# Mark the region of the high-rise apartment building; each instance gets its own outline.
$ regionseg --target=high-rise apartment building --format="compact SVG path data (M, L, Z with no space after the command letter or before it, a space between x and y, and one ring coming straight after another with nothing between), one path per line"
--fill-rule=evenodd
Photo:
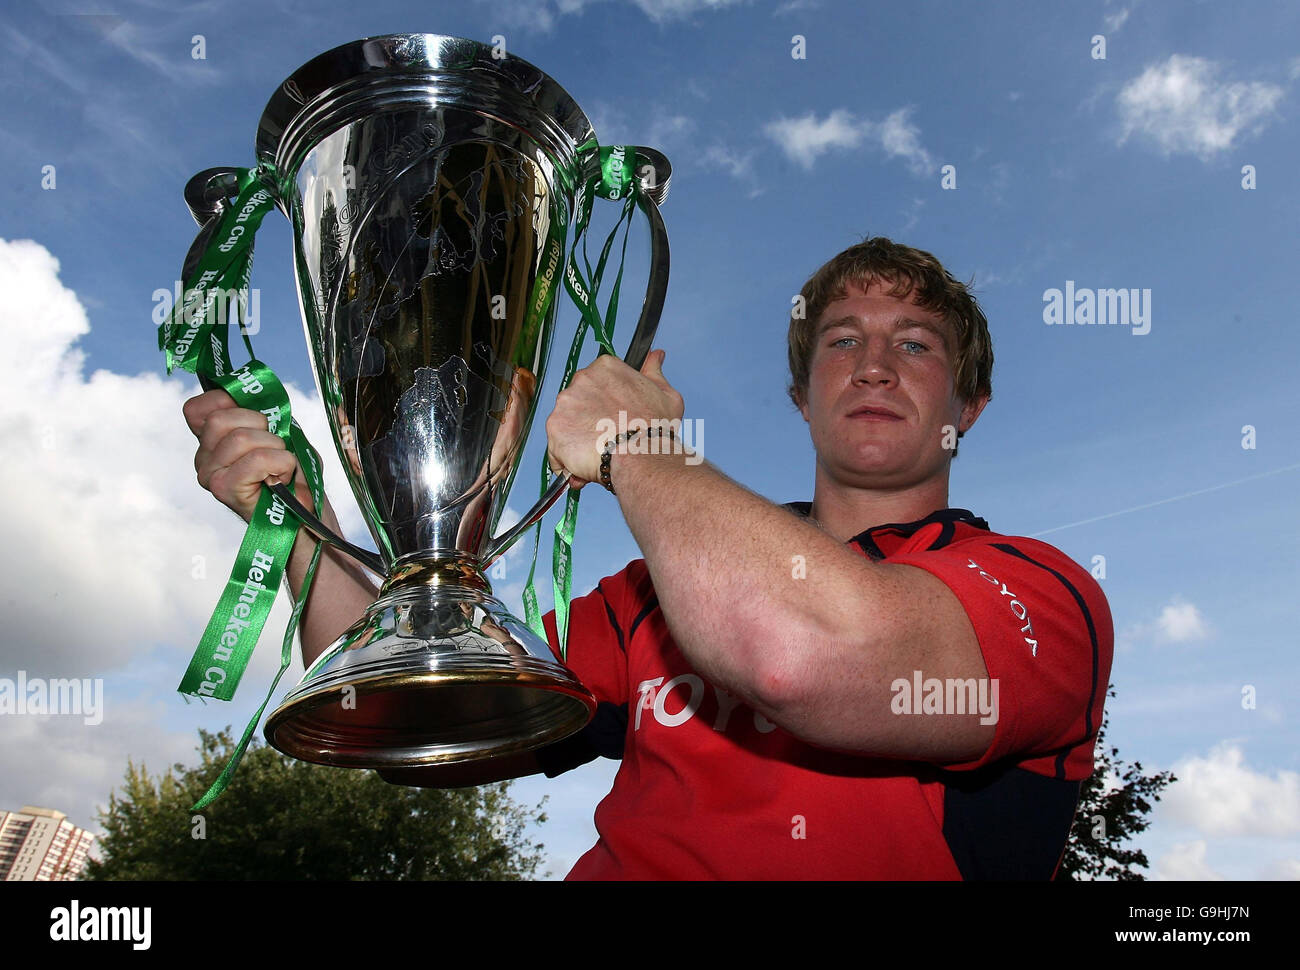
M79 879L94 838L93 834L72 824L63 813L47 808L25 806L18 812L0 811L0 881L47 881Z

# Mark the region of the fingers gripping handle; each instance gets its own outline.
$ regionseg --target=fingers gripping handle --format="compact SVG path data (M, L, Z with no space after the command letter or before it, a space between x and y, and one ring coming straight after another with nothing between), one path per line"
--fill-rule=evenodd
M647 218L650 231L650 266L646 293L640 317L624 358L628 365L639 370L652 346L665 302L669 273L669 248L667 234L657 205L666 197L671 170L667 158L657 151L637 146L637 171L643 190L637 194L637 204ZM567 471L556 477L538 502L511 528L488 543L481 559L481 567L485 569L543 516L567 488L570 476Z
M333 545L353 558L381 578L387 575L382 559L376 554L354 545L336 534L321 522L316 516L300 503L286 484L266 482L267 486L288 508L302 523L305 528L319 539ZM221 387L201 372L198 376L204 391Z

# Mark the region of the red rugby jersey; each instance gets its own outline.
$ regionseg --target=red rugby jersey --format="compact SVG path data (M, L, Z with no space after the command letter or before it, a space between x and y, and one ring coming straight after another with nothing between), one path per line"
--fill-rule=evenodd
M878 525L848 543L869 559L925 568L948 586L963 604L978 638L990 678L999 681L996 735L982 758L959 764L933 764L852 756L807 745L692 671L668 632L643 559L635 561L571 604L567 664L598 697L598 715L581 733L542 752L541 761L550 777L601 755L623 759L612 789L594 813L600 841L572 868L569 879L893 879L1052 878L1063 852L1082 780L1089 775L1112 660L1113 630L1107 600L1090 573L1041 540L999 535L965 509L942 509L914 523ZM552 649L557 647L553 612L544 617ZM807 515L808 503L789 503L789 509Z

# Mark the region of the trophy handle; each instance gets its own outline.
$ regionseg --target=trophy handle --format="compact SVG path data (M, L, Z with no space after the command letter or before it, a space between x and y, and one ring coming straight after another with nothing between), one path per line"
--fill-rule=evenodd
M220 223L232 198L238 191L238 170L232 167L216 167L201 171L191 178L184 189L184 199L200 229L185 258L181 280L188 280L207 246L212 234ZM380 577L388 575L382 560L377 554L356 546L334 533L298 501L286 485L268 483L268 487L316 537L337 547ZM204 391L220 388L219 384L200 373L198 377Z
M387 578L388 574L380 557L376 554L356 546L334 533L300 503L286 485L279 483L272 484L268 483L268 487L300 520L305 528L319 539L333 545L359 562L373 573L382 579Z
M646 294L638 323L623 361L637 370L642 366L654 340L665 300L669 273L669 248L667 234L657 205L666 197L671 171L667 158L657 150L634 146L636 155L647 164L638 167L638 172L644 172L648 164L653 174L640 176L644 191L637 193L637 205L647 216L650 232L650 265ZM479 565L485 570L547 512L567 487L570 474L566 471L556 477L537 503L511 529L487 543Z
M238 171L232 167L216 167L204 170L193 176L187 183L184 190L184 199L193 217L200 229L184 260L182 274L182 281L189 279L216 228L220 223L230 201L238 192Z

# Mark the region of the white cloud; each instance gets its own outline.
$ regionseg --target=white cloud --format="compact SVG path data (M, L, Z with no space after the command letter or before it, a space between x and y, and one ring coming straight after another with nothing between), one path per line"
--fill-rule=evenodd
M742 155L730 149L720 145L714 145L707 148L702 157L702 161L717 168L736 178L740 178L752 174L752 152Z
M1300 859L1289 858L1277 860L1264 869L1260 876L1262 880L1287 881L1300 881Z
M153 175L169 170L183 180L192 173L184 156L172 145L173 139L157 123L157 108L141 110L140 99L131 96L129 86L101 84L93 74L81 70L78 63L45 46L26 34L6 25L0 37L0 51L10 62L19 63L35 78L46 97L47 112L72 112L94 131L88 136L64 125L67 130L42 132L40 155L59 160L60 168L87 168L98 173L105 189L126 192L142 191L133 168L119 164L118 156L137 157L149 155ZM212 71L205 72L203 79L215 77Z
M1117 647L1122 650L1129 650L1136 646L1151 644L1179 644L1196 642L1209 638L1213 631L1197 606L1176 598L1162 607L1155 619L1126 625L1117 636Z
M93 93L94 85L90 78L71 68L63 58L28 35L9 25L5 25L3 39L7 58L13 64L22 64L24 70L33 73L37 72L80 97L87 98Z
M925 205L925 200L917 197L913 197L910 203L904 211L904 221L899 231L905 233L912 229L918 222L920 213Z
M1255 134L1262 130L1284 91L1280 86L1271 83L1221 80L1222 66L1208 59L1175 54L1162 64L1153 65L1123 87L1116 99L1121 122L1120 145L1134 132L1153 142L1165 154L1188 153L1205 159L1232 147L1241 136Z
M701 152L694 137L699 125L687 115L656 113L648 120L634 117L606 102L596 101L587 113L598 138L602 144L636 144L661 150L677 169L698 165L707 172L721 172L741 183L746 188L748 197L752 199L764 191L754 167L754 151L742 152L720 142L713 143ZM696 82L687 81L688 89Z
M686 155L695 152L694 144L689 140L697 127L694 120L683 114L667 114L656 110L649 119L627 111L626 107L595 99L585 112L601 145L632 144L661 150L672 163L676 154Z
M696 128L695 122L687 116L682 115L656 116L648 129L647 140L644 144L648 147L661 149L664 144L678 143L683 138L691 134Z
M786 2L780 4L773 12L774 17L802 11L819 9L821 5L820 0L786 0Z
M908 117L911 109L900 109L893 112L879 125L875 127L875 134L884 150L892 157L902 158L920 174L931 169L933 164L930 154L920 145L920 129L909 122Z
M782 118L766 125L764 129L768 136L780 146L789 158L809 170L819 156L834 148L852 149L858 146L864 138L864 129L846 109L835 109L823 120L818 120L813 111L799 118Z
M686 18L698 12L717 10L746 2L746 0L631 0L635 5L652 20L659 23Z
M929 152L920 144L920 129L910 121L911 108L900 108L879 122L857 118L845 109L835 109L820 121L814 112L795 118L783 117L764 126L764 131L784 152L794 162L809 170L820 156L836 149L854 149L864 144L873 145L892 158L902 158L915 175L922 176L933 170L934 162Z
M709 94L704 85L694 78L688 78L686 82L686 89L692 95L702 100L706 101L710 100ZM1300 64L1300 57L1296 60Z
M513 28L525 29L538 33L548 33L555 28L556 12L547 0L477 0L477 6L489 8L485 15L490 26L484 33L485 37L502 29ZM581 12L582 4L566 4L562 5L558 13Z
M1224 876L1214 870L1206 861L1207 846L1205 840L1197 840L1192 842L1175 844L1172 849L1156 862L1153 877L1158 880L1179 881L1223 880Z
M1178 780L1167 788L1159 809L1161 816L1194 827L1207 836L1285 836L1300 833L1300 775L1293 771L1280 770L1274 775L1254 771L1245 763L1243 751L1237 744L1225 742L1216 746L1207 757L1190 757L1176 764L1172 769Z
M478 0L479 6L489 8L493 25L524 28L539 32L548 32L554 29L560 16L581 13L589 6L602 0ZM717 10L747 2L749 0L625 0L653 21L660 24L685 19L697 13Z
M0 466L0 544L10 552L0 564L0 619L7 632L0 649L0 665L39 676L93 676L120 667L142 651L164 645L174 649L178 676L218 600L245 526L196 483L192 459L197 444L182 418L183 400L199 391L192 376L157 372L128 375L102 370L84 374L85 355L75 344L91 327L81 303L58 281L59 261L34 240L0 241L0 336L8 350L0 359L0 446L6 459ZM324 406L289 385L293 412L324 460L326 489L336 502L344 530L353 536L365 533L325 428ZM194 579L195 557L202 557L207 577ZM268 624L266 638L278 641L279 633Z
M1002 205L1007 191L1013 183L1014 179L1011 164L1004 161L995 163L989 166L987 179L983 187L985 195L994 205Z
M1173 603L1165 606L1156 622L1159 635L1168 642L1175 643L1204 639L1208 634L1208 628L1196 605L1189 603Z
M1111 32L1116 32L1125 24L1129 17L1131 12L1130 8L1125 7L1103 15L1103 21L1106 29Z
M176 45L171 29L145 30L136 23L125 21L99 32L106 41L140 64L156 72L171 82L191 86L198 84L220 82L222 74L208 62L205 39L202 59L195 59L192 44Z
M754 151L742 153L722 144L714 144L707 148L699 158L699 162L708 170L723 172L748 187L748 198L754 198L764 192L753 166Z
M112 684L105 684L104 721L96 726L84 726L82 719L59 716L14 716L4 718L5 744L0 751L0 807L12 810L27 804L53 808L65 812L74 824L97 831L96 808L107 805L109 792L122 783L128 758L147 765L154 775L192 754L196 734L168 732L160 729L166 705L161 699L121 701Z

